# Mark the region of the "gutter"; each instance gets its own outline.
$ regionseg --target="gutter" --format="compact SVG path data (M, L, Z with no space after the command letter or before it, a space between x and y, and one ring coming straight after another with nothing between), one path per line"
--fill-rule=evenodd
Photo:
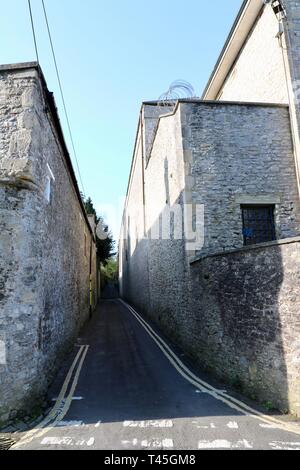
M238 51L234 53L234 58L231 65L228 70L226 74L226 78L230 70L236 59L239 55L258 16L261 13L265 6L262 0L244 0L232 27L229 33L225 43L222 49L216 64L210 76L207 84L204 90L202 95L202 99L205 99L209 92L226 56L229 51L230 47L233 43L235 35L238 31L238 27L245 18L248 12L249 7L252 6L255 8L254 2L258 4L256 8L257 12L256 16L254 20L250 22L248 32L243 39L239 47ZM219 87L217 93L214 93L213 99L215 99L221 87Z

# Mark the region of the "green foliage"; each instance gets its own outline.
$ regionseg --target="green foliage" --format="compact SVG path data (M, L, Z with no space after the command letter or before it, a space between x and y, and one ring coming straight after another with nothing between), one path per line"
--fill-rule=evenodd
M266 401L268 402L263 403L263 405L268 411L272 411L276 410L276 408L274 404L270 401Z
M105 223L103 217L98 215L95 209L91 198L84 199L84 196L82 198L87 214L91 214L95 215L96 220L96 224L103 224L103 231L108 235L103 239L96 238L97 250L98 255L100 263L106 264L112 257L116 255L115 250L115 241L113 240L113 236L107 225Z
M118 280L118 262L116 259L112 258L108 260L107 259L106 265L102 264L101 267L101 282L103 288L107 283L113 282L117 282Z
M84 204L87 214L94 214L96 218L96 222L98 223L99 219L97 215L96 211L93 205L92 199L90 197L85 200L83 199Z

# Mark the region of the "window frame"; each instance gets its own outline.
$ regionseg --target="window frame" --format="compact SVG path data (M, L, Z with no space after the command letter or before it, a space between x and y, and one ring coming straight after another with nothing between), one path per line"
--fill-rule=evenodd
M269 243L273 242L277 240L276 217L276 204L268 203L252 203L248 204L243 202L240 206L242 221L242 227L243 243L245 247L259 244L264 243ZM254 237L255 241L251 244L251 238L244 233L247 229L247 223L245 215L245 210L251 210L270 209L269 218L262 218L261 221L269 222L269 226L265 233L268 231L270 234L270 239L260 241L256 241L257 237ZM259 233L259 230L256 231ZM263 233L263 230L260 231Z

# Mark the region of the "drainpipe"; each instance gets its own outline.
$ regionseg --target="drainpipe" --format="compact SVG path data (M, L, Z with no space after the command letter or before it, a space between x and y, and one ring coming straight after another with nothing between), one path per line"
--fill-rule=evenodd
M295 90L293 88L293 82L295 75L293 68L293 63L289 59L289 51L292 52L292 47L288 25L288 19L284 11L282 18L279 18L279 30L277 37L279 41L279 45L282 51L283 61L288 94L289 104L289 109L292 135L294 150L295 166L297 177L298 194L300 198L300 147L298 113L295 94Z

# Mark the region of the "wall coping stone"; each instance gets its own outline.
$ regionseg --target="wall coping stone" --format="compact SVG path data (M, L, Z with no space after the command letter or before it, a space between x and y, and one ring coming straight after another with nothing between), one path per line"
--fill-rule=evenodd
M73 187L77 196L86 225L92 237L94 242L96 242L95 236L90 225L84 205L81 196L72 162L66 143L54 96L52 92L49 91L45 77L41 68L38 62L23 62L25 63L5 64L0 66L0 75L6 72L17 72L23 70L34 70L37 72L38 76L37 80L39 81L47 109L45 111L49 118L53 127L54 127L59 145L61 146L62 154L64 158L72 181ZM22 181L16 180L15 182L19 185ZM11 184L11 181L4 181L7 183Z
M300 243L300 236L296 237L278 240L270 242L262 243L254 245L247 246L237 249L227 250L222 252L218 252L211 254L203 256L199 255L190 260L190 265L200 262L208 258L212 258L226 256L230 254L241 253L268 248L296 243Z
M174 111L167 114L160 115L160 118L169 116L174 114L177 110L178 104L191 104L204 105L228 106L232 105L235 106L258 107L262 107L269 108L267 107L278 108L289 108L289 104L285 103L273 103L265 102L243 101L235 101L229 100L231 101L209 100L205 100L197 98L191 99L182 99L174 100L173 102L176 106ZM160 101L150 101L148 102L143 102L143 106L159 106Z

